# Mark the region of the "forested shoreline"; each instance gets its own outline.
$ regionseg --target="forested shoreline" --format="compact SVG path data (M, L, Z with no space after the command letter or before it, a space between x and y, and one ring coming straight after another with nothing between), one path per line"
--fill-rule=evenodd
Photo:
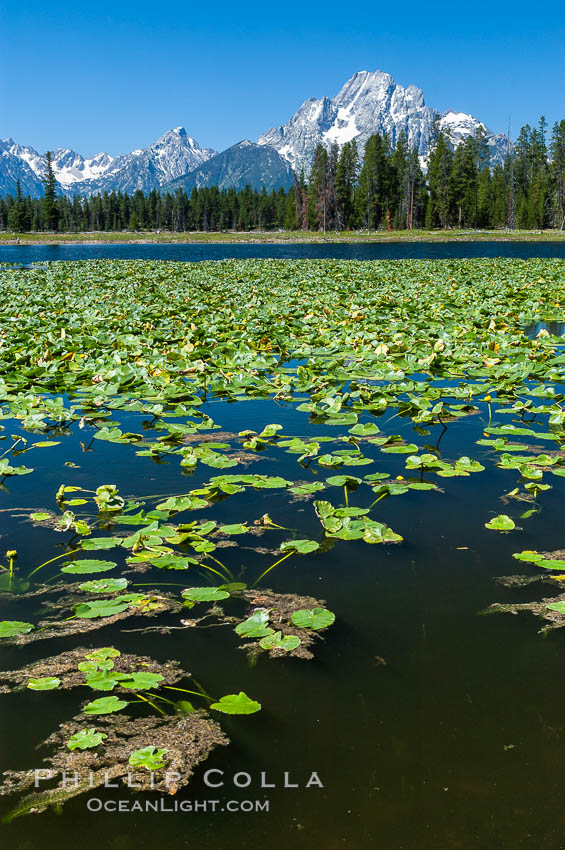
M0 198L0 230L18 233L51 231L66 232L166 230L171 232L241 230L299 230L310 231L434 229L438 228L525 229L562 229L565 225L565 120L555 123L550 134L543 117L536 127L524 126L502 164L492 165L486 135L481 131L452 150L447 137L436 129L425 174L416 149L410 149L402 133L394 146L386 135L372 135L367 142L362 162L355 141L326 149L321 145L317 148L310 176L296 176L294 186L269 193L248 187L242 189L194 188L189 196L181 189L173 195L154 190L147 194L139 190L132 195L117 193L69 198L59 195L49 153L43 198L24 197L18 187L17 195Z

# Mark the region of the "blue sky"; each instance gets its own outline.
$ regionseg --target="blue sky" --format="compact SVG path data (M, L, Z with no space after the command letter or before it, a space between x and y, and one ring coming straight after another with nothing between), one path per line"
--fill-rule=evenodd
M168 129L182 124L200 144L221 150L246 137L253 140L270 126L282 124L310 96L334 95L355 70L384 70L403 85L414 84L423 90L428 106L472 113L495 131L506 131L510 117L513 137L523 123L534 123L544 113L550 124L565 117L565 17L562 4L551 0L543 4L500 3L489 5L452 3L371 2L311 4L289 0L238 3L208 2L97 2L83 7L65 0L52 4L0 0L0 138L10 136L41 151L68 146L88 156L103 149L114 155L147 145Z

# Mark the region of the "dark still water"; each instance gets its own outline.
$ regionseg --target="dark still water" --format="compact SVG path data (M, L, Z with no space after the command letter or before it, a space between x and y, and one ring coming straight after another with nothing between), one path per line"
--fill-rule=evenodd
M210 260L261 258L286 259L344 259L359 260L483 258L499 257L523 259L528 258L565 258L565 243L507 242L425 242L409 243L403 242L347 244L342 243L306 244L129 244L0 246L0 262L19 263L23 264L59 260L119 259L162 260L192 262Z
M68 382L84 368L81 349L71 358L60 348L99 304L79 312L67 274L82 275L81 266L69 266L49 306L61 324L42 330L42 300L36 312L22 304L29 283L46 287L55 273L7 271L0 275L6 305L0 380L0 622L41 625L44 617L72 621L76 595L54 610L51 590L82 577L65 571L66 559L111 561L113 572L85 573L84 579L125 578L132 593L169 593L179 601L182 588L220 585L226 573L260 592L313 597L335 613L335 622L314 646L314 659L247 655L231 621L184 629L182 619L201 616L199 608L105 622L99 629L15 645L0 639L0 671L15 670L66 651L110 647L163 662L174 658L188 674L181 687L201 687L215 699L242 691L263 705L256 715L214 716L231 743L217 748L176 795L137 795L120 785L88 791L56 809L0 823L0 850L332 850L564 850L563 766L565 762L565 628L540 636L542 621L527 613L481 615L491 603L528 603L561 594L562 584L547 582L545 571L512 555L525 550L556 552L563 549L564 477L562 415L561 311L552 323L527 300L521 319L528 342L516 331L501 363L485 345L494 307L481 314L475 376L487 383L474 389L473 406L444 421L406 413L424 398L455 406L468 397L456 392L470 382L461 374L436 382L422 371L406 386L403 373L371 372L360 360L358 373L337 358L328 367L315 342L289 351L309 360L284 360L277 373L300 372L301 389L289 399L238 394L233 402L204 389L196 412L148 382L142 405L105 326L94 351L96 373L62 402L85 415L41 417L38 392L47 396L58 363L68 370ZM193 562L191 569L158 569L153 559L132 560L134 543L117 545L140 525L97 516L95 488L112 483L127 502L129 514L143 504L147 512L172 496L207 494L206 502L170 518L172 524L218 523L213 560ZM85 701L104 695L87 687L6 693L0 672L0 772L42 769L53 747L38 746L64 722L77 715L85 729L100 729L98 715L81 715ZM297 250L304 256L359 256L359 252L426 250L484 250L489 246L460 243L447 245L285 246L82 246L2 249L0 259L25 262L101 256L194 259ZM181 336L161 338L165 309L148 283L151 301L138 298L131 311L147 307L138 351L149 342L153 353L128 360L151 377L162 374L162 352L188 345ZM403 539L393 545L324 535L313 500L327 501L347 519L363 515L394 530ZM225 376L215 336L218 311L204 321L197 296L182 309L210 335L208 360L225 380L262 368L258 350L234 347ZM305 400L328 395L319 374L324 368L359 411L360 430L349 430L350 420L311 414ZM143 545L158 549L161 538L186 552L163 508ZM157 709L146 703L128 706L126 723L170 709L173 691L161 690ZM481 472L442 478L431 471L436 458L452 468L458 459L479 461ZM523 352L536 351L540 393L520 378ZM286 541L318 541L320 548L282 560L280 546ZM229 473L279 479L273 487L235 487ZM72 526L73 517L91 528L94 545L79 551ZM496 242L492 249L562 251L562 246ZM532 454L550 488L536 492L542 474L524 463L520 472L510 461ZM521 385L512 408L497 389L480 399L491 381L495 387ZM184 267L173 272L205 277L208 288L218 267ZM247 444L249 435L271 424L280 439ZM538 263L498 263L516 270L518 279L533 278ZM120 339L129 344L132 324L116 302ZM501 513L516 522L506 534L484 527ZM510 463L487 437L509 432ZM163 806L159 812L127 811L141 797ZM18 799L0 795L0 819L13 811ZM245 323L265 312L243 299ZM517 575L535 583L504 585L496 577ZM226 614L237 618L238 598L225 600ZM428 459L420 471L406 462L413 454ZM205 460L214 445L228 464ZM554 347L555 362L546 368L544 344ZM8 551L17 550L13 577L8 573ZM549 262L546 274L560 275L562 262ZM70 488L64 505L56 495L62 484ZM124 389L105 389L116 373ZM397 400L378 403L379 387ZM378 495L381 480L389 481L389 496ZM434 329L441 325L429 307L427 318ZM198 464L180 464L198 449ZM204 782L208 770L215 770L213 789ZM107 548L96 538L119 535ZM305 786L314 771L322 785ZM100 363L103 345L114 357ZM18 313L11 305L20 283ZM190 696L199 709L208 703Z
M62 814L29 815L1 827L3 848L29 850L75 847L79 835L82 850L147 850L157 847L221 850L291 846L297 850L541 850L560 850L565 829L562 777L565 758L563 658L565 635L557 631L545 639L536 634L539 626L532 616L477 615L493 601L523 601L545 593L537 584L532 593L496 586L495 575L536 572L530 565L514 562L511 554L521 548L556 549L562 545L564 479L556 479L540 514L511 535L498 535L483 528L514 479L496 469L492 452L475 444L487 417L487 410L421 437L408 422L379 420L379 425L421 445L441 440L442 457L474 456L488 468L477 477L444 479L442 494L417 493L380 502L377 516L405 537L398 546L369 546L360 541L339 541L325 553L289 559L259 584L281 592L315 595L339 615L335 625L317 646L315 661L247 659L230 627L172 632L167 636L122 631L119 625L75 639L74 646L119 646L122 651L176 659L213 694L239 692L262 696L263 712L250 717L224 718L231 745L217 749L175 800L209 802L196 812L127 813L87 811L87 799L133 801L133 792L101 788L66 804ZM84 486L111 480L128 497L185 492L202 484L213 470L199 470L187 478L175 462L135 459L135 448L92 440L92 427L58 437L44 468L37 461L35 474L11 481L3 499L3 546L18 549L18 565L35 565L61 550L53 547L54 532L31 530L30 510L57 510L53 494L62 481ZM80 708L86 693L2 695L3 727L1 762L3 769L43 767L37 744ZM311 498L291 506L281 491L265 490L216 503L214 518L220 522L251 521L267 512L301 537L320 537ZM268 400L240 404L214 403L206 409L225 430L239 432L251 419L258 430L276 418L288 435L332 436L332 428L310 424L307 414ZM316 480L316 469L302 469L292 456L274 448L247 469L297 480ZM53 640L21 648L2 648L1 669L10 669L69 648L68 640ZM242 546L222 549L221 559L239 580L252 581L265 564L242 540ZM3 600L0 618L37 621L41 600ZM394 477L405 472L403 455L382 455L368 443L363 450ZM155 570L127 577L134 582L168 581L186 586L185 575ZM120 412L122 428L152 434L142 415ZM210 790L204 783L205 769L223 770L224 786ZM227 810L254 801L269 800L269 812ZM240 771L251 776L249 788L234 788L231 778ZM325 787L302 787L315 770ZM261 543L275 547L281 533L267 532ZM56 566L44 569L44 579L56 575ZM261 789L261 774L276 788ZM284 773L298 788L284 788ZM10 811L10 801L3 797L1 811ZM349 504L365 504L355 492ZM11 421L10 434L21 430ZM143 627L143 620L125 628Z

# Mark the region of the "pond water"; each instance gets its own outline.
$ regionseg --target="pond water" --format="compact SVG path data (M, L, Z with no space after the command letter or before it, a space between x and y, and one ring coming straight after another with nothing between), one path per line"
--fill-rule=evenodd
M5 848L56 848L80 834L81 848L98 850L103 835L105 847L121 850L166 846L231 850L280 841L298 848L475 848L559 848L565 826L561 780L565 748L563 706L565 702L564 635L537 638L535 622L530 617L478 616L493 600L524 601L524 592L497 588L493 576L515 572L516 535L495 535L483 527L500 497L500 470L488 469L476 478L446 480L444 496L421 493L385 500L378 516L410 542L386 548L341 540L322 557L295 558L279 566L262 584L279 591L317 596L339 615L337 623L316 650L316 661L263 660L251 667L229 628L190 633L174 631L167 638L125 633L115 626L74 641L71 646L118 645L124 651L177 659L212 693L262 694L264 709L259 715L226 722L232 745L214 752L182 795L182 800L218 800L218 812L128 814L88 813L84 796L66 804L62 817L51 813L23 818L3 827ZM85 452L77 436L57 436L62 445L49 449L49 469L18 480L3 497L3 508L53 508L53 490L70 476L63 463L77 463L73 484L87 486L108 468L123 495L143 497L150 492L185 492L206 480L206 471L183 476L176 463L161 465L133 458L134 448L93 441ZM28 694L3 697L2 764L7 767L42 767L35 746L79 706L84 694ZM291 508L282 493L267 490L216 505L215 519L231 523L267 512L286 527L300 523L300 536L317 538L320 532L309 500ZM209 412L225 429L237 431L252 419L259 428L276 418L287 434L328 434L331 428L310 425L306 414L265 401L241 405L211 404ZM557 483L544 502L544 512L519 535L521 548L560 548L564 487ZM20 563L41 563L50 537L21 516L3 524L4 540L17 549ZM452 423L440 442L443 457L467 454L490 466L490 452L475 445L483 416ZM68 639L3 650L4 670L71 647ZM295 480L313 477L297 469L294 457L273 449L261 455L261 472ZM239 579L258 575L263 563L251 550L227 548L220 557ZM229 801L269 800L270 813L223 812ZM2 604L3 617L37 620L37 600L28 600L16 609ZM212 791L203 784L204 770L212 768L225 771L226 787ZM284 773L301 786L316 770L325 787L283 789ZM153 570L132 581L181 581L176 574ZM392 475L404 473L404 456L388 455L386 466ZM121 414L123 430L139 431L143 416ZM245 791L231 786L232 774L249 773L253 783ZM127 792L108 790L85 795L110 800L128 800ZM412 428L395 422L394 431L420 443ZM262 772L279 788L260 789ZM435 443L443 430L436 426L424 443ZM276 546L277 534L267 532L261 543ZM365 455L378 459L378 450L365 447ZM30 723L29 700L37 707Z
M14 850L41 850L79 845L84 850L146 850L157 847L239 850L258 847L326 850L561 850L565 831L562 779L565 756L565 635L559 630L542 639L537 633L540 623L529 615L480 615L493 601L522 602L542 596L539 584L514 590L496 585L495 576L537 571L511 558L518 549L562 549L564 478L553 478L540 510L512 534L496 534L483 526L494 514L510 510L500 499L515 485L516 471L496 468L498 458L489 446L476 445L492 415L482 401L476 414L420 429L407 417L364 414L363 420L449 460L467 454L487 467L479 476L437 479L441 493L415 491L381 501L378 518L404 537L403 544L384 547L340 539L322 554L293 557L272 571L259 586L321 598L336 615L336 622L315 647L315 661L261 658L252 664L230 628L170 632L167 637L124 632L119 624L83 637L2 648L1 665L4 671L74 647L119 645L122 651L178 660L212 694L244 692L261 698L264 710L250 717L222 718L232 744L215 750L178 797L200 803L200 811L138 814L87 811L86 799L133 800L126 791L107 789L70 800L59 815L50 811L1 826L1 846ZM63 481L86 489L110 479L128 499L188 492L222 471L200 466L193 472L182 471L176 458L135 457L136 447L92 439L94 427L34 435L10 419L4 433L61 443L17 459L35 469L35 473L3 482L1 546L18 550L18 563L38 564L53 555L53 530L31 526L29 511L55 510L54 493ZM77 712L85 694L73 692L2 695L3 721L0 762L4 769L42 767L37 745L65 718ZM339 446L335 428L311 421L309 414L284 401L257 398L234 404L212 397L200 409L222 427L217 437L280 422L284 436L330 436L327 452ZM268 490L246 491L214 504L214 520L229 523L251 521L266 513L302 538L320 539L320 526L309 499L291 502L285 492ZM242 471L315 482L323 469L298 466L295 456L272 444ZM237 547L222 548L220 557L238 580L252 582L266 563L242 536ZM362 441L363 454L375 462L366 469L347 468L354 476L384 469L392 478L406 474L404 454L382 454L377 445ZM109 254L108 246L25 248L25 262ZM197 252L274 250L266 246L148 246L149 256L194 259ZM38 620L39 600L0 600L0 619ZM156 438L151 415L117 410L121 430ZM153 569L138 576L126 573L132 582L183 582L178 573ZM269 801L269 812L229 812L230 801ZM206 769L224 771L225 786L212 790L203 783ZM260 539L264 547L277 547L281 534L268 530ZM231 776L242 772L252 777L249 788L233 787ZM118 246L112 256L140 256L140 246ZM319 497L343 504L337 487ZM324 787L303 787L314 770ZM113 557L126 570L125 558L114 551L92 557ZM446 247L468 251L485 247L466 243ZM176 799L150 795L172 809ZM276 788L261 788L261 773ZM332 246L298 246L327 252ZM0 798L2 812L11 808L7 798ZM526 245L527 250L561 247ZM548 428L542 415L535 427ZM124 628L144 627L141 619ZM354 251L365 246L333 246ZM0 260L13 261L3 248Z
M0 246L0 262L18 263L22 264L61 260L110 259L130 259L184 261L189 262L211 260L260 258L289 259L349 259L354 260L484 258L500 257L515 258L565 258L565 242L494 242L392 242L377 244L372 243L278 244L152 244L50 245Z

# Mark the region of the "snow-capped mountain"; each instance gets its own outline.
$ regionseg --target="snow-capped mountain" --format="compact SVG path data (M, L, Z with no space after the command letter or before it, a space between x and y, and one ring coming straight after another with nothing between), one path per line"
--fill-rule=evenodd
M508 151L508 137L503 133L494 134L481 122L469 114L449 110L441 115L439 125L441 130L455 146L469 136L474 136L480 126L486 131L486 140L490 150L491 160L491 165L502 164Z
M11 139L0 140L0 197L9 194L15 195L18 179L20 182L21 190L24 195L39 196L43 195L43 186L40 179L29 163L29 159L40 159L39 155L31 148L24 148L18 145ZM13 152L16 147L18 153Z
M61 192L67 195L83 194L88 195L104 192L121 191L131 194L139 189L147 192L173 180L197 167L215 154L214 150L200 147L196 141L189 136L183 126L168 131L150 146L115 158L106 153L101 153L89 158L69 149L60 148L53 152L52 165ZM20 178L22 193L35 196L43 194L42 180L46 170L45 158L31 147L19 145L11 139L0 141L0 194L15 194L16 182Z
M168 131L150 146L142 150L136 150L126 155L115 158L100 177L88 180L73 186L73 193L95 194L106 191L120 191L131 194L138 190L148 192L188 173L215 155L216 151L200 147L196 141L189 136L183 126Z
M98 177L107 171L113 161L112 157L106 153L101 153L87 159L74 151L60 148L52 152L52 165L59 184L63 189L67 189L73 184L77 182ZM45 157L39 154L34 148L18 144L12 139L0 140L0 149L7 152L28 166L40 183L46 172L46 162Z
M316 147L320 143L327 147L336 141L340 146L355 138L361 153L369 136L375 133L387 133L394 144L403 130L411 148L416 147L424 160L428 152L431 131L437 117L454 146L476 130L481 123L470 115L448 111L441 116L426 104L421 90L412 85L405 88L397 84L390 75L380 71L362 71L353 75L335 97L309 98L287 123L277 128L271 128L259 137L258 143L271 145L290 162L295 171L309 171ZM495 136L485 127L493 161L501 161L506 151L506 137L502 134Z
M194 187L215 186L221 189L227 188L244 189L247 185L259 189L265 188L269 192L283 187L286 191L294 182L293 173L288 161L281 157L274 148L267 145L260 145L244 140L211 158L197 168L161 188L163 193L173 193L179 188L183 188L189 195Z
M115 159L108 154L103 152L86 159L81 155L69 149L57 149L53 154L53 166L56 177L61 186L67 188L81 181L98 178L109 170ZM41 156L41 174L43 175L45 168L44 158Z
M261 158L254 146L244 150L236 145L226 151L227 158L216 160L208 170L199 169L217 154L214 150L200 147L182 126L170 130L149 146L115 158L104 152L89 158L67 148L60 148L53 152L53 166L60 191L68 196L120 191L130 194L169 186L199 168L198 180L209 186L213 175L219 180L245 180L254 186L290 184L290 174L274 155L274 151L298 173L302 169L308 174L318 143L329 147L335 142L340 146L355 138L361 155L367 139L374 133L387 133L394 144L403 131L411 148L416 148L425 167L435 120L454 147L483 126L491 153L491 166L504 161L509 143L504 133L494 134L472 115L451 110L441 114L425 104L423 92L412 84L406 88L397 84L388 73L361 71L352 76L335 97L309 98L283 126L270 129L259 137L257 145L269 147L269 154ZM45 173L45 158L34 149L7 139L0 142L0 195L15 194L18 178L24 195L39 196L43 194L42 179Z

